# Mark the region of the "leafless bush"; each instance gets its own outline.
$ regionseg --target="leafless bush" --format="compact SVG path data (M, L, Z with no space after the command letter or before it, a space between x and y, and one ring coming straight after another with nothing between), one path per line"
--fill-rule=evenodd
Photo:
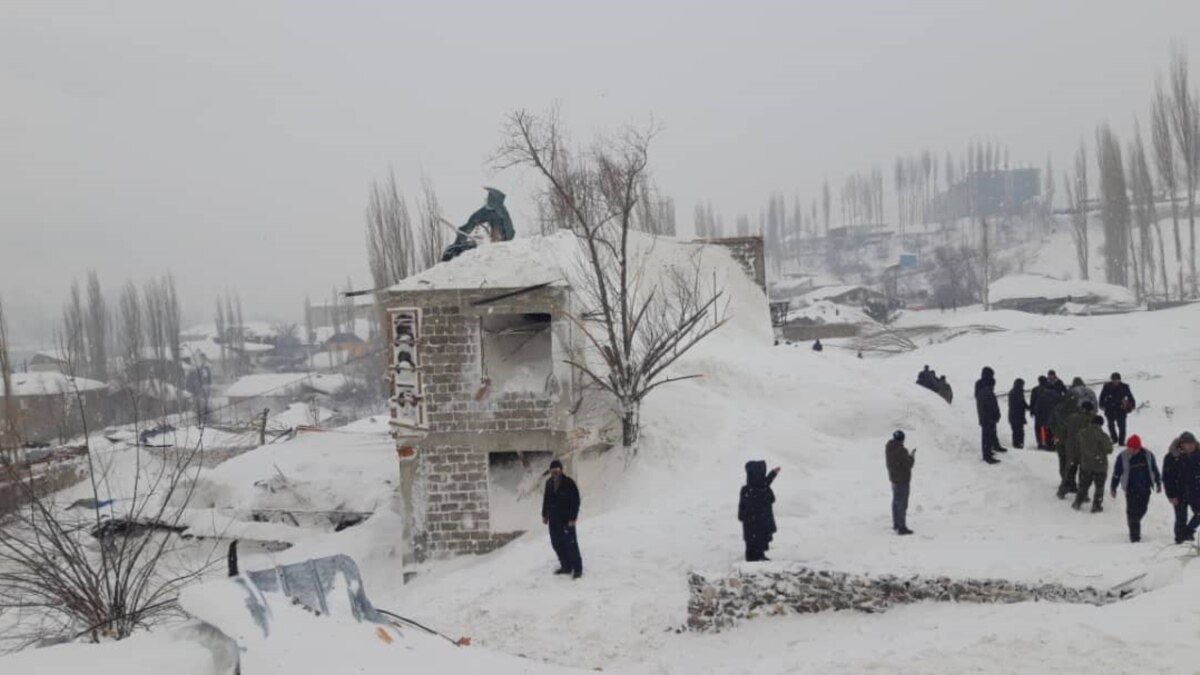
M84 429L83 474L88 496L66 505L52 490L62 486L49 483L39 465L9 462L0 467L0 481L17 493L22 506L0 519L0 613L11 613L17 626L5 632L0 648L18 649L34 644L76 639L121 639L177 611L176 600L179 590L211 568L215 550L202 551L183 545L177 533L184 529L182 521L193 491L203 454L202 433L194 446L155 458L138 445L105 460L88 447L88 415L81 392L75 385L68 395ZM123 474L118 466L132 462L132 475ZM65 372L78 365L67 361Z

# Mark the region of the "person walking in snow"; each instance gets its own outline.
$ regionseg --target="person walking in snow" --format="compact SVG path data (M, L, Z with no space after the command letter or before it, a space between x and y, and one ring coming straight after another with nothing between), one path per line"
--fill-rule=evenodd
M1134 435L1128 439L1127 448L1119 454L1114 463L1111 485L1111 496L1116 499L1118 484L1125 490L1127 521L1130 541L1134 543L1141 541L1141 521L1147 511L1152 491L1162 492L1162 482L1155 456L1150 450L1143 448L1140 436Z
M1051 386L1048 379L1038 396L1034 415L1041 418L1040 425L1039 437L1047 449L1058 449L1055 440L1055 411L1065 396L1056 388Z
M1021 450L1024 446L1024 431L1029 407L1025 400L1024 391L1025 381L1017 377L1008 395L1008 419L1012 434L1012 446Z
M887 469L892 488L892 508L893 530L900 535L910 535L914 533L906 526L906 514L909 499L912 469L915 463L915 448L910 452L904 447L905 433L901 430L896 430L885 446L885 456Z
M1175 517L1174 532L1176 544L1183 544L1194 539L1197 526L1200 526L1200 464L1197 460L1197 438L1190 432L1185 432L1172 442L1163 463L1163 482L1166 495L1173 508ZM1189 522L1188 509L1192 508L1192 517Z
M1128 385L1122 382L1120 373L1113 372L1110 381L1103 386L1099 399L1099 404L1104 413L1107 420L1110 438L1119 445L1125 446L1126 434L1126 416L1136 408L1136 402Z
M994 457L994 452L1007 452L1000 445L997 433L997 426L1001 419L999 404L994 390L995 384L993 368L983 367L981 377L975 384L975 394L978 422L981 428L981 444L983 460L989 464L999 463L998 459Z
M1108 457L1112 454L1113 444L1103 429L1104 419L1097 415L1092 418L1092 422L1079 432L1076 444L1079 450L1079 471L1080 479L1078 492L1071 507L1078 511L1088 499L1089 489L1094 485L1091 513L1100 513L1102 508L1108 464Z
M1098 409L1098 402L1096 394L1086 384L1081 377L1074 377L1068 393L1075 398L1077 403L1081 406L1086 401L1091 402L1093 409Z
M1052 369L1047 371L1047 387L1058 392L1061 396L1065 396L1067 393L1067 388L1064 382L1058 378L1055 370Z
M561 460L555 459L550 464L550 476L545 485L542 512L543 523L548 526L552 547L559 560L559 567L554 574L571 574L575 580L581 577L583 568L576 532L576 523L581 503L581 497L575 481L563 473Z
M1076 404L1073 397L1067 396L1061 400L1055 410L1054 416L1057 421L1053 434L1055 451L1058 455L1060 484L1056 494L1059 499L1065 499L1066 495L1078 492L1077 478L1079 458L1078 451L1078 432L1088 424L1094 415L1094 411L1085 409L1081 410Z
M1028 408L1034 417L1034 431L1037 449L1042 450L1047 449L1045 437L1043 435L1043 420L1038 413L1039 407L1039 400L1044 388L1046 380L1045 376L1038 376L1038 384L1033 387L1030 393Z
M781 469L777 467L768 473L766 461L752 460L745 463L746 483L740 490L738 510L738 519L742 524L746 561L767 561L766 553L777 529L773 512L775 498L771 485Z

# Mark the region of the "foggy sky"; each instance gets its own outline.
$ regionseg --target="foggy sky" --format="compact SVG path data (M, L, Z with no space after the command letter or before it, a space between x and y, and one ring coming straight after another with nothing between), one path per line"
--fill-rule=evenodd
M690 232L693 203L710 199L731 227L738 211L756 215L773 190L811 202L827 174L835 193L846 173L879 164L890 186L894 157L932 146L938 158L980 136L1011 146L1013 161L1043 166L1049 152L1060 177L1081 137L1091 144L1096 124L1108 120L1125 136L1136 113L1146 125L1154 74L1166 66L1169 41L1200 24L1200 2L1037 1L954 2L495 2L57 2L4 0L0 5L0 283L17 334L45 331L65 298L71 278L95 267L110 293L124 282L173 270L190 320L209 320L216 292L240 291L249 315L299 320L305 295L324 298L333 284L368 285L362 219L369 183L393 166L413 209L422 171L434 181L448 218L459 223L483 201L485 183L506 189L519 236L530 231L532 177L509 171L495 176L484 161L497 144L504 114L521 107L539 111L558 102L577 139L586 140L598 130L656 119L664 128L652 150L652 167L662 190L675 198L681 232ZM1200 73L1200 48L1192 44L1194 73ZM884 203L894 220L894 197Z

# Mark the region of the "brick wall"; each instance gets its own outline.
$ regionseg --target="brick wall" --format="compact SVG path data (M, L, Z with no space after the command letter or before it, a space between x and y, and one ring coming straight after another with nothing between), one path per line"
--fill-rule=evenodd
M767 290L765 263L765 251L763 238L755 235L746 237L739 237L699 240L705 243L721 246L729 251L735 261L739 263L750 278L766 292Z
M422 312L419 340L419 368L428 434L416 445L417 454L412 463L412 503L406 505L412 519L410 527L414 557L418 560L455 555L484 553L508 542L521 532L492 533L488 499L488 454L500 451L563 451L569 416L562 403L569 397L542 392L499 392L500 382L484 389L480 317L490 314L543 313L552 315L552 332L564 322L565 289L550 288L481 306L472 303L505 293L504 289L411 292L392 297L391 307L419 307ZM561 386L569 387L570 375L563 374Z

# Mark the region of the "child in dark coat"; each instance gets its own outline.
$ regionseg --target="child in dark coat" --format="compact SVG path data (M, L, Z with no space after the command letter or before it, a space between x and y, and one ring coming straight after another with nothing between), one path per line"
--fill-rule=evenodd
M766 461L757 460L745 463L746 483L741 489L738 512L738 518L742 525L745 548L745 560L750 561L767 561L765 554L776 530L773 508L775 497L770 486L780 471L778 467L768 473Z

